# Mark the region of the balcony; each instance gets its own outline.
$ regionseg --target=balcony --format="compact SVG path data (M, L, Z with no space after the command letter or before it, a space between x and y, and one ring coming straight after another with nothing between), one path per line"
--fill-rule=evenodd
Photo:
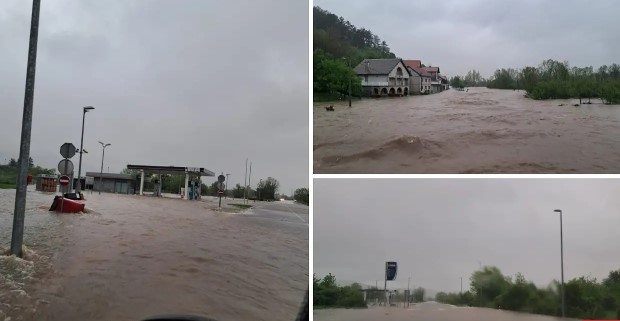
M387 81L383 82L373 81L366 82L362 81L362 86L389 86L388 82Z

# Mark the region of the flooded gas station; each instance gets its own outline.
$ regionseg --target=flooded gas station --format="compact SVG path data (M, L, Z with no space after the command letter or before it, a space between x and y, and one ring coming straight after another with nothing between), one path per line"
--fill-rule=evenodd
M307 288L308 278L308 207L291 202L255 202L252 209L243 211L232 205L243 200L225 199L220 209L216 197L204 197L197 201L189 202L179 198L85 192L86 214L60 214L48 211L53 193L34 191L31 185L28 192L25 222L24 243L26 247L24 259L0 256L0 320L139 320L154 315L177 313L199 314L220 320L293 320ZM10 240L13 205L16 190L0 190L0 240ZM5 252L9 243L0 245Z

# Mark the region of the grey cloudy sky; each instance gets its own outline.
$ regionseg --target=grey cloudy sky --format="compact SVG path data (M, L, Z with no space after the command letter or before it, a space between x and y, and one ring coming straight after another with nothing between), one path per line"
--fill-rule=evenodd
M421 1L395 0L388 3L376 0L337 1L333 0L315 0L314 4L343 17L359 28L364 26L385 41L396 55L404 59L421 59L425 64L440 65L442 73L451 76L465 73L473 68L479 70L484 77L488 77L498 68L536 66L545 59L566 60L573 66L599 66L604 64L619 63L620 42L617 35L620 25L617 15L620 10L620 2L613 0L584 1L578 0L557 1L553 0L527 0L517 1L471 0Z
M560 279L560 216L552 211L557 208L563 209L565 280L589 275L600 280L613 270L620 269L620 232L620 200L617 196L620 189L620 180L614 179L360 179L352 180L330 179L315 179L314 184L314 273L321 277L330 272L343 281L355 281L371 285L377 280L382 285L384 262L388 260L398 261L399 267L397 281L387 283L390 288L407 288L407 277L412 276L412 284L436 291L459 291L461 275L464 289L468 288L468 279L480 264L497 266L505 275L514 275L519 272L539 286L546 286L554 279Z
M84 156L84 170L99 171L101 157L99 140L113 144L106 151L106 164L112 172L118 172L129 163L205 167L217 173L231 173L231 183L243 182L246 156L253 162L252 181L272 176L281 181L281 192L288 193L294 188L308 185L308 3L303 1L272 0L260 1L145 1L101 1L56 0L42 2L40 21L31 154L37 164L55 168L60 158L59 147L65 140L79 146L82 106L91 105L97 109L87 115L84 149L90 153ZM0 128L0 160L18 158L31 8L32 1L5 0L0 3L0 41L2 48L0 63L0 109L3 122Z

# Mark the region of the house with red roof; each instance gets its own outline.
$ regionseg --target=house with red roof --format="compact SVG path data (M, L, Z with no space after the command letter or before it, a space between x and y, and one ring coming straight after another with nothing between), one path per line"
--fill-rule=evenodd
M424 67L421 67L421 60L402 60L407 67L411 74L410 81L409 85L411 94L415 95L423 93L431 93L431 74L426 71Z

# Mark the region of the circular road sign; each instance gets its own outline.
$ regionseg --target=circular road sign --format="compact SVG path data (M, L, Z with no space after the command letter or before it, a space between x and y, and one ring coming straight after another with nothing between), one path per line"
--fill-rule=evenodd
M68 175L72 173L73 173L74 168L73 164L70 160L66 159L64 159L60 161L58 165L58 171L59 171L61 175Z
M219 175L218 178L218 182L219 182L221 183L225 181L225 176L223 175Z
M76 150L75 146L71 143L64 143L60 148L60 154L65 158L71 158L76 154Z
M61 186L65 186L69 185L70 179L68 176L64 175L59 178L59 182Z

